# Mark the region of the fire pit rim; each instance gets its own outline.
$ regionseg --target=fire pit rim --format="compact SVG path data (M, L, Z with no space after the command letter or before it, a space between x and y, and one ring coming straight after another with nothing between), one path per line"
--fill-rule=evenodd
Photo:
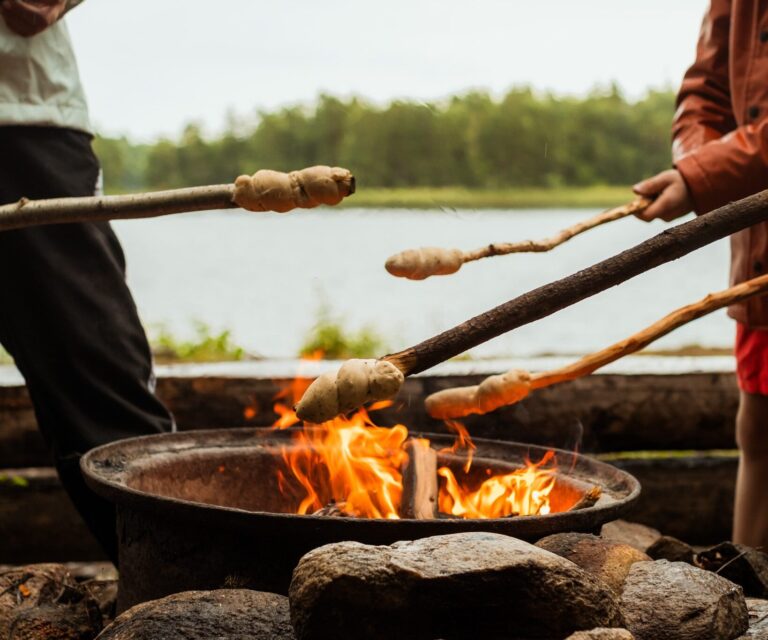
M485 446L518 447L541 453L551 449L558 456L576 457L578 464L589 466L599 473L603 483L609 474L627 486L623 495L607 504L600 504L580 510L514 518L463 519L453 518L431 520L385 519L305 515L254 510L195 501L148 492L128 486L126 480L127 466L133 458L129 454L141 449L142 455L159 454L160 450L152 451L151 446L159 442L169 445L175 442L181 445L188 441L190 446L165 449L165 453L182 453L199 448L228 448L253 444L253 436L264 437L287 433L291 430L278 431L268 427L235 428L199 430L148 435L112 442L90 450L81 458L81 468L88 486L101 496L117 504L194 521L213 508L224 521L237 522L238 526L260 527L266 519L302 526L310 520L316 528L345 526L357 528L386 527L404 529L421 529L426 522L437 530L507 529L513 520L522 533L534 533L543 527L554 527L559 520L567 517L571 528L589 529L599 515L600 523L620 517L640 495L640 483L630 474L609 464L583 454L531 444L482 438L472 438L478 448ZM417 433L413 436L429 438L432 443L453 437L446 434Z

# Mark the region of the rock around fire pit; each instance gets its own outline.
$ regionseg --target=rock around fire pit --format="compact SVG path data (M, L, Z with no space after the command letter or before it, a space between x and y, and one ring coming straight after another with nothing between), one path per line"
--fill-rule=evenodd
M639 495L640 485L632 476L609 465L566 451L555 451L559 466L553 498L553 514L493 519L444 518L429 520L401 520L295 515L295 506L280 495L282 453L293 445L291 430L234 429L157 435L121 441L90 451L81 462L89 486L116 504L121 565L119 607L123 609L134 604L184 590L213 589L228 585L286 594L294 568L303 554L324 544L348 540L371 544L391 544L395 541L468 531L491 531L531 541L559 531L597 531L603 523L620 517ZM514 470L545 456L546 449L523 444L477 439L473 470ZM601 487L601 497L594 506L575 511L557 512L557 496L582 495L595 485ZM454 440L448 435L426 435L437 450L448 449ZM461 466L453 454L439 453L440 464Z

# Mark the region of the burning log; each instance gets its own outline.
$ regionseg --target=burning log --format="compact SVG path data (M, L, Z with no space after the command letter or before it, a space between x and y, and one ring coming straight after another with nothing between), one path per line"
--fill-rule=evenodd
M520 401L532 391L589 375L598 369L625 356L640 350L681 326L721 308L768 291L768 276L764 275L747 281L719 292L708 295L699 301L676 310L655 323L619 342L582 358L571 364L551 371L532 373L521 370L512 370L504 374L491 376L478 385L443 390L427 397L424 404L432 417L443 419L463 417L475 413L483 414Z
M715 241L768 219L768 191L764 191L667 230L623 252L574 274L533 290L403 351L383 357L375 363L389 363L393 367L380 367L389 380L397 381L393 369L399 370L403 376L420 372L502 334L549 315L660 265L674 260ZM350 388L343 388L335 377L320 377L308 388L297 407L298 418L316 423L326 421L337 415L340 406L348 406L353 398L372 399L368 391L379 384L378 376L361 378ZM392 397L403 382L399 379L400 384L386 387Z
M322 204L334 205L355 192L355 179L347 169L337 167L315 166L287 173L261 169L251 176L241 175L231 184L214 185L130 195L60 198L34 201L23 198L16 203L0 206L0 231L36 225L155 217L175 213L240 207L250 211L262 212L267 211L286 212L296 208L313 208Z
M345 510L346 503L333 501L311 514L314 516L339 517L352 517L352 515Z
M584 494L568 511L574 511L593 507L598 501L602 493L602 490L600 486L595 485Z
M540 240L531 240L509 243L493 243L472 251L463 252L458 249L449 249L430 247L407 250L392 256L385 263L386 270L394 276L417 280L422 280L434 275L447 275L457 272L463 264L484 258L526 252L547 252L580 234L603 224L642 212L650 205L651 201L641 196L630 203L608 210L563 229L553 236Z
M428 440L420 438L411 438L403 445L408 454L408 459L403 468L402 481L403 488L400 512L401 518L418 519L435 519L438 513L437 452L431 448Z

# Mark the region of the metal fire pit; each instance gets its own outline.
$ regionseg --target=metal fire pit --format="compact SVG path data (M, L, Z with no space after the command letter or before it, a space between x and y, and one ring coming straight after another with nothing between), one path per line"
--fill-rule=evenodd
M281 467L280 447L291 446L291 430L249 429L195 431L142 437L112 443L90 451L81 461L87 482L97 493L116 504L120 563L119 608L124 609L137 603L184 590L232 586L286 593L294 566L305 552L327 543L349 540L372 544L389 544L398 540L469 531L492 531L530 540L561 531L597 531L603 523L620 517L640 494L639 482L629 474L609 465L570 452L556 451L559 469L553 500L553 510L561 500L565 509L591 486L599 485L603 492L596 506L575 511L536 516L490 519L385 520L321 516L302 516L287 512L295 509L279 494L276 470ZM526 457L536 461L544 455L545 448L510 442L477 439L473 469L510 470L521 467ZM450 446L455 438L448 435L424 434L437 450ZM440 463L459 468L462 460L451 454L440 454Z

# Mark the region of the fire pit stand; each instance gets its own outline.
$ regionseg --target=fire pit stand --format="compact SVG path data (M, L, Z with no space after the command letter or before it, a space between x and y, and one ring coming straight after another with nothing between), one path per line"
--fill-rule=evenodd
M371 544L390 544L399 540L466 531L493 531L531 541L561 531L597 531L603 523L621 517L639 495L640 485L629 473L577 454L557 450L559 495L572 499L597 485L603 493L593 507L544 515L495 519L394 520L296 515L279 490L280 448L292 446L291 431L252 428L199 431L156 435L115 442L90 451L81 461L86 480L95 491L116 504L120 563L119 609L184 590L231 586L286 593L294 566L305 552L327 543L350 540ZM545 448L517 443L477 439L473 468L515 469L523 465L527 456L534 461L544 456ZM454 437L446 435L425 434L436 449L450 448ZM440 453L440 464L459 464L456 455Z

